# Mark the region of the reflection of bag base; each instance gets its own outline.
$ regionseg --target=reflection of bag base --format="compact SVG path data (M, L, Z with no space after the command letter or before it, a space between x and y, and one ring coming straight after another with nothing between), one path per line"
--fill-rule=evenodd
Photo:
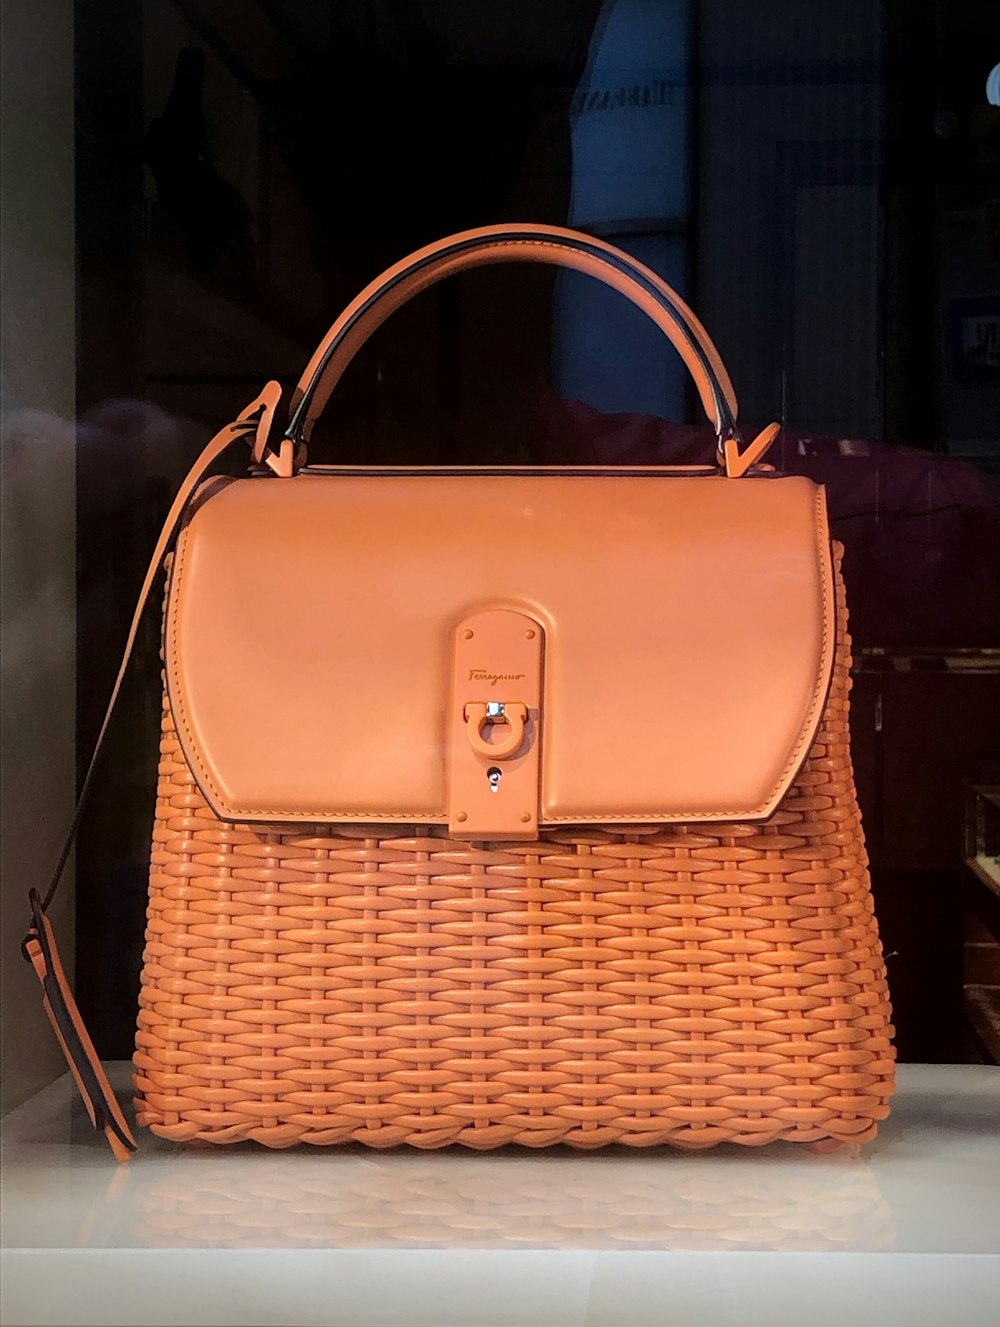
M872 909L848 748L849 643L838 571L839 639L831 690L812 750L780 808L765 824L546 831L539 840L493 845L450 840L443 828L305 826L292 830L222 822L201 796L165 708L146 953L137 1050L138 1122L173 1140L256 1141L277 1148L298 1143L439 1146L663 1144L695 1148L726 1142L755 1145L776 1140L866 1142L887 1113L893 1077L886 984Z
M138 1188L134 1225L143 1246L169 1248L496 1248L821 1251L850 1248L877 1251L893 1247L895 1236L891 1210L868 1166L841 1158L811 1158L807 1169L785 1163L737 1166L731 1158L720 1167L699 1165L697 1177L680 1157L663 1161L669 1170L649 1172L649 1161L615 1155L610 1166L585 1166L552 1154L541 1168L531 1159L507 1155L486 1159L464 1158L461 1168L417 1156L394 1156L390 1163L355 1163L341 1155L334 1163L334 1173L324 1177L313 1164L275 1156L261 1159L251 1178L245 1165L170 1163L172 1172Z

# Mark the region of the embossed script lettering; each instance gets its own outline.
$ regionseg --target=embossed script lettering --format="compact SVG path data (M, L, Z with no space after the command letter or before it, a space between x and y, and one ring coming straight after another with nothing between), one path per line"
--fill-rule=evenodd
M468 680L487 682L492 686L501 681L513 681L522 680L526 675L522 673L504 673L492 672L486 669L470 668Z

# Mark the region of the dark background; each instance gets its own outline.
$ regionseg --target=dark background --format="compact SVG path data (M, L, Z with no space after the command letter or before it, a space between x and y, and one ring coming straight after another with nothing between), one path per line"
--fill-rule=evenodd
M77 6L79 660L79 752L91 749L149 551L175 486L207 438L275 376L290 389L334 316L372 276L416 247L461 228L510 220L571 224L626 246L677 285L710 330L733 377L747 424L782 421L775 461L827 483L834 531L843 541L857 659L853 724L857 772L903 1059L979 1059L988 1053L962 1016L961 782L1000 756L1000 538L995 475L1000 471L1000 367L996 342L970 355L962 335L1000 319L1000 108L986 106L985 76L1000 57L1000 21L994 0L507 0L502 6L426 0L83 0ZM713 443L680 372L637 317L579 279L531 266L473 273L424 294L389 321L351 367L315 436L314 461L644 461L709 457ZM151 612L78 845L78 998L104 1056L131 1054L159 714L158 623Z

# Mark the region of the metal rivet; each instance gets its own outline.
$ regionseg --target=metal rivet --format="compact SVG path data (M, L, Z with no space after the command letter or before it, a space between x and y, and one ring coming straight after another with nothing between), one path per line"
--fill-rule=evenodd
M466 629L468 630L463 631L463 635L464 639L472 639L474 635L472 630Z
M520 815L520 820L525 823L530 822L532 818L531 812L525 812Z
M528 630L524 633L526 639L533 639L536 634L534 630Z
M466 821L468 817L466 812L461 811L457 813L456 818L458 822L462 822Z

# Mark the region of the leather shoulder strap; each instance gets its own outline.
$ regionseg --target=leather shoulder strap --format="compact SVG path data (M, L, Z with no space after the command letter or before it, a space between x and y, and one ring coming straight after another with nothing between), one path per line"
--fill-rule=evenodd
M43 988L43 1007L53 1027L95 1129L104 1132L117 1160L125 1160L137 1146L105 1075L68 983L47 913L59 887L81 821L98 762L132 654L142 618L163 563L199 483L222 453L239 439L252 444L252 462L278 470L279 458L266 450L267 435L280 397L280 386L272 381L235 421L221 429L206 446L184 480L171 507L150 558L109 702L78 798L74 814L44 898L33 887L29 892L31 921L21 951L32 966Z

